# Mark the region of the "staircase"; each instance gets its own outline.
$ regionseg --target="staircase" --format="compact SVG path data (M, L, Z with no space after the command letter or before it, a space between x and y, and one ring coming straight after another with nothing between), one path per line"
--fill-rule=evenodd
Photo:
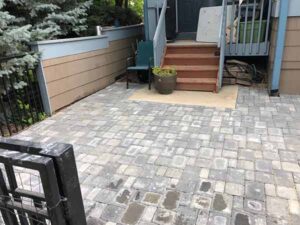
M167 47L163 62L163 67L174 67L177 71L177 82L176 89L179 90L204 91L213 92L217 92L217 88L219 63L219 50L216 44L193 44L189 45L185 44L184 45L176 44L171 44L166 46Z

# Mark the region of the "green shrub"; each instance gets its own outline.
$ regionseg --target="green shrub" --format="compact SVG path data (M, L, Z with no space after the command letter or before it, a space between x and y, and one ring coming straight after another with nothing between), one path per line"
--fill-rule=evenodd
M152 69L153 73L154 74L158 76L165 77L176 76L177 74L176 70L174 69L176 68L166 67L168 68L155 67Z
M88 35L95 35L96 32L95 29L96 26L112 26L116 25L116 20L119 26L124 26L138 24L142 22L142 18L138 15L139 14L130 8L123 8L115 5L108 1L94 1L94 2L88 14L89 14L87 21L88 25Z

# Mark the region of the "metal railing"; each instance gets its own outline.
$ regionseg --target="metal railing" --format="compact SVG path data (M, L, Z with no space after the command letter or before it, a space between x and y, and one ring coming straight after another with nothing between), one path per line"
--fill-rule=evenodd
M224 69L225 58L226 40L226 35L227 17L227 6L228 0L223 0L222 7L222 13L220 26L219 35L218 47L220 48L220 58L219 63L218 82L217 87L218 91L222 86L222 84Z
M164 53L166 46L167 41L166 34L166 20L165 15L166 17L167 4L167 0L164 0L162 8L160 14L154 37L153 39L154 57L154 66L161 66L162 58L163 60ZM159 13L159 0L157 0L157 10Z
M227 27L227 39L226 56L267 56L269 53L269 33L270 23L272 4L272 0L245 0L240 4L240 0L231 0L230 2L231 10L230 23Z
M0 79L0 128L1 136L9 136L22 130L26 127L41 120L45 118L45 114L43 108L39 86L35 69L31 69L27 67L24 68L22 68L23 73L21 74L17 71L16 71L8 75L1 74ZM23 55L19 56L14 56L10 57L0 58L0 69L1 71L10 60L17 59L25 56Z

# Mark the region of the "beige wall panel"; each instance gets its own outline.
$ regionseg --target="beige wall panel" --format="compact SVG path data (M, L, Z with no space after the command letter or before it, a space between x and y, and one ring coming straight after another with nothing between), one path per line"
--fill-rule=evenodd
M118 61L111 64L105 65L96 69L88 71L61 79L50 83L48 83L48 92L50 97L52 97L63 93L78 87L83 86L88 83L98 80L107 76L111 76L119 71L124 70L126 67L126 62L123 60L119 61Z
M282 67L283 71L285 69L292 69L297 70L299 71L299 75L300 75L300 61L296 61L298 62L283 62Z
M286 46L284 52L283 61L298 62L300 62L300 46L298 46L290 47Z
M280 93L285 94L300 94L300 17L289 17L287 27L286 40L284 54L283 58L280 85ZM270 50L268 70L268 74L271 74L272 72L275 54L277 27L278 20L276 18L273 22L271 34L271 45Z
M81 59L94 57L96 56L105 54L108 50L108 48L104 48L106 49L95 50L97 51L92 51L84 53L73 55L61 57L45 60L43 60L43 66L44 68L60 64L63 64L69 62L76 61Z
M289 47L296 46L300 46L300 30L296 31L287 31L286 36L286 41L285 46L291 46ZM274 47L276 43L276 32L274 31L272 31L271 36L271 46L273 46Z
M283 62L282 65L282 70L287 69L293 70L300 70L300 69L300 62ZM269 61L269 68L273 69L273 65L274 67L273 61ZM300 71L299 71L299 75L300 73Z
M129 56L130 52L128 48L124 49L102 55L98 55L94 57L81 59L79 60L69 62L62 64L58 64L54 66L44 68L44 72L47 83L49 83L53 81L62 79L66 77L74 75L95 69L103 66L120 60L125 58Z
M110 42L109 47L109 48L102 49L79 54L62 57L60 57L52 59L44 60L43 63L43 67L54 66L52 65L60 64L81 59L88 58L103 54L117 50L129 47L131 48L131 43L132 43L137 39L133 38L128 39L120 40Z
M280 84L280 93L285 94L300 94L300 71L298 70L282 70Z
M300 46L295 46L293 47L285 47L283 58L283 61L286 62L300 62ZM275 47L271 46L270 49L269 61L274 61L275 53Z
M133 53L132 47L132 43L136 43L137 37L127 39L114 41L110 42L108 48L69 56L46 60L42 62L52 109L53 113L54 112L76 101L104 88L114 82L116 77L126 72L126 58Z
M287 25L287 29L288 31L293 30L300 30L300 17L288 17ZM278 25L278 19L273 18L272 29L276 31L277 31Z
M93 82L89 83L85 85L67 92L62 95L59 95L52 98L50 100L52 108L53 111L57 111L57 110L69 105L74 102L85 97L98 91L113 83L114 82L114 78L109 76L110 77L105 77Z
M130 47L131 49L132 43L137 43L135 42L139 39L137 38L130 38L132 39L127 39L115 41L110 42L109 47L109 51L113 51L124 48L125 47Z

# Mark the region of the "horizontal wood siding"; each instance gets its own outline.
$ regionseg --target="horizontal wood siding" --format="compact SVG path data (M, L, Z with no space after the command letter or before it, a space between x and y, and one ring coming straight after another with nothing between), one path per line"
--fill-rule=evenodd
M280 86L280 93L285 94L300 94L300 17L289 17L288 20L286 38L285 45L285 49L283 58L281 75ZM278 19L274 19L271 32L271 43L269 61L269 67L268 71L269 75L272 73L275 54L276 41L277 27Z
M52 110L54 112L76 101L104 88L114 82L116 77L126 72L126 58L132 54L131 44L135 42L136 38L129 38L127 39L119 40L110 42L109 47L104 49L73 55L57 58L42 61L42 63Z

